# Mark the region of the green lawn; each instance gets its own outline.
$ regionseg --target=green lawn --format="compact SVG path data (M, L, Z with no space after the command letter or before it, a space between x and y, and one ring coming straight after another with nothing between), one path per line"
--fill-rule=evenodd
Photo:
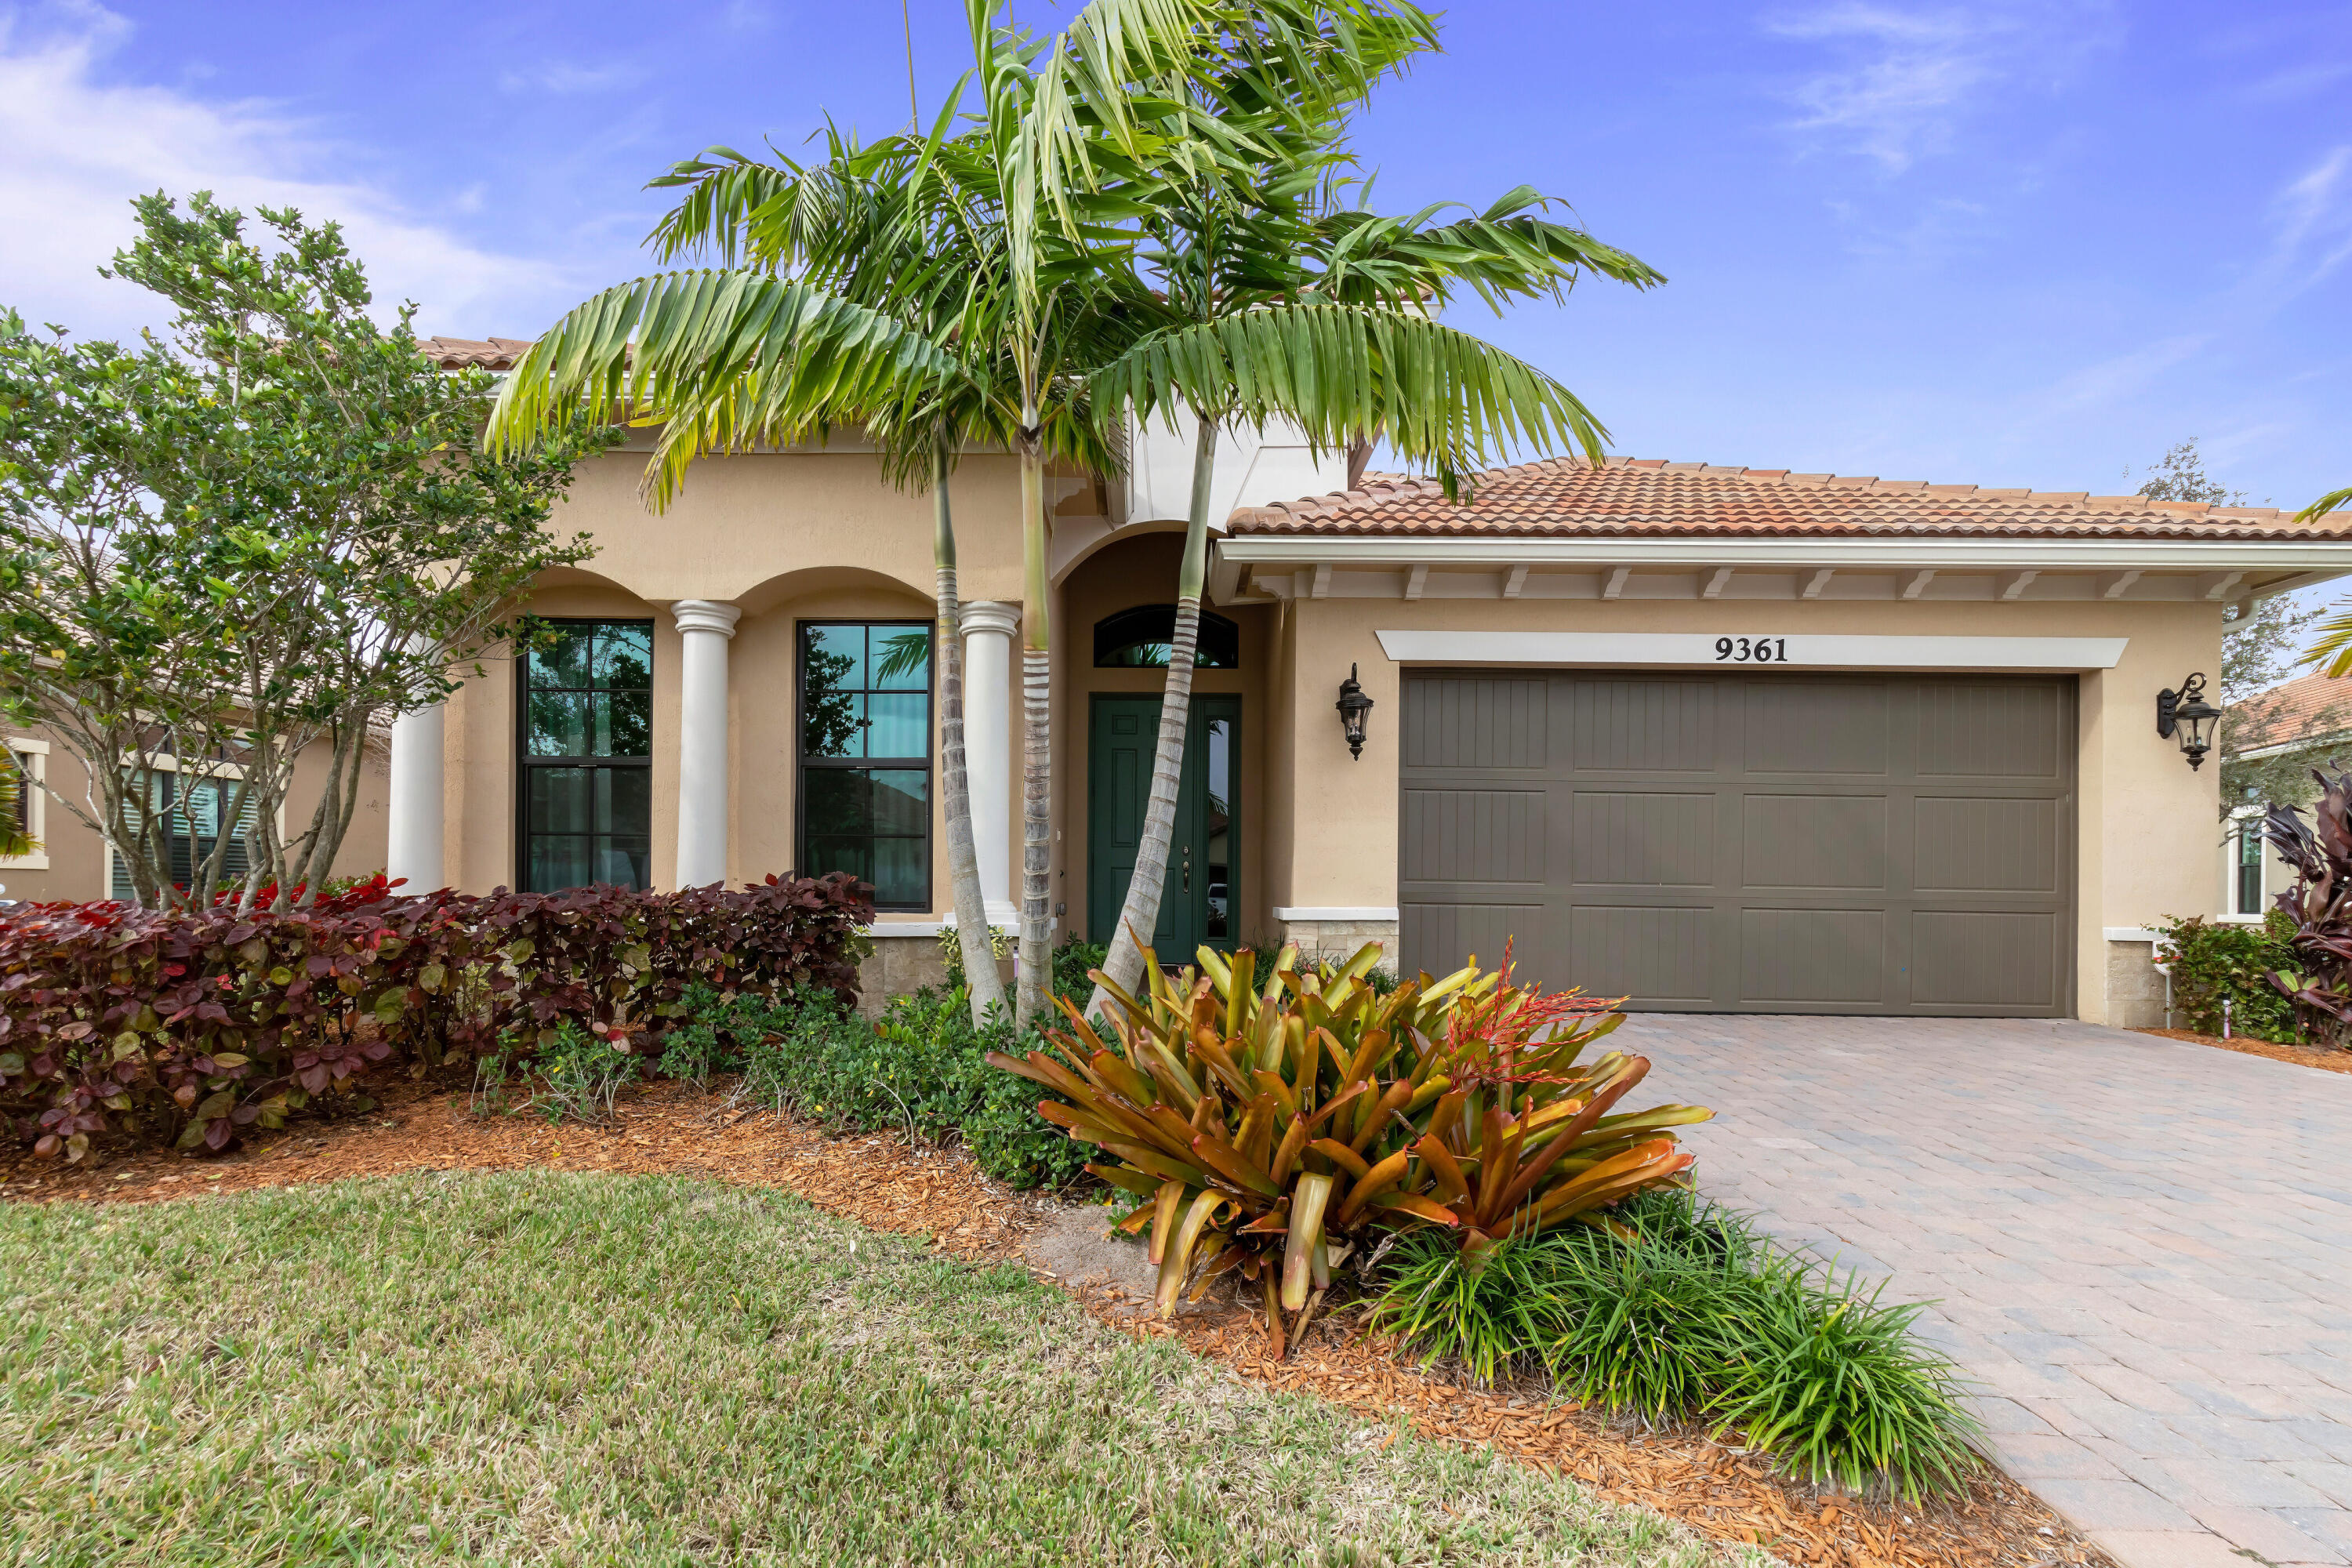
M26 1563L1698 1563L1708 1552L1679 1527L1506 1462L1385 1434L1318 1404L1240 1384L1162 1342L1130 1342L1019 1270L979 1271L826 1215L789 1195L683 1180L533 1173L399 1178L134 1207L0 1205L0 1295L9 1327L0 1364L0 1558Z

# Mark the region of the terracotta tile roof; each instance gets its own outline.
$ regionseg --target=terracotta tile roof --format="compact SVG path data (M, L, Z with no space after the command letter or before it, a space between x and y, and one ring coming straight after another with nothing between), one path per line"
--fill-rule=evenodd
M419 338L419 346L436 367L443 369L478 368L497 371L510 370L522 353L531 346L531 341L492 338L479 341L441 337Z
M2232 742L2242 750L2280 743L2336 738L2352 731L2352 677L2335 678L2315 673L2256 694L2236 704L2239 729Z
M1449 504L1434 479L1368 473L1353 489L1235 511L1228 526L1234 534L1596 536L1717 536L1720 535L2116 537L2224 540L2352 538L2352 512L2333 512L2309 525L2295 525L2291 512L2273 508L2223 507L2075 492L2044 492L1616 458L1595 468L1580 458L1560 458L1494 469L1479 477L1471 504Z

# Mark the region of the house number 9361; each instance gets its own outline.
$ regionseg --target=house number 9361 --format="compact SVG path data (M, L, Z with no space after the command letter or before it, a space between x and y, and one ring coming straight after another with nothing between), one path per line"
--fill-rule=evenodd
M1716 639L1714 645L1717 660L1720 662L1789 662L1785 637L1722 637Z

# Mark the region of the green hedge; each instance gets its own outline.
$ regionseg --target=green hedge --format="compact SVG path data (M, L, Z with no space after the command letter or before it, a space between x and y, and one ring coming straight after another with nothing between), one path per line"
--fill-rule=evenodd
M2199 917L2170 921L2159 928L2175 954L2171 959L2173 1026L2217 1036L2224 1032L2223 1002L2228 1000L2230 1032L2278 1043L2292 1043L2300 1037L2293 1003L2268 979L2270 972L2300 967L2289 941L2295 928L2292 917L2273 910L2259 925L2210 921Z

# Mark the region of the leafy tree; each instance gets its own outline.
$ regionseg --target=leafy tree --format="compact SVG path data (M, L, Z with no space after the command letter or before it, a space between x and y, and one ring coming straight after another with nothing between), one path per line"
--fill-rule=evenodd
M2300 610L2284 595L2272 595L2233 611L2226 623L2218 685L2223 710L2215 744L2221 759L2221 811L2224 818L2243 805L2300 801L2308 795L2312 756L2309 746L2344 731L2347 715L2335 703L2305 714L2289 714L2261 696L2288 679L2305 658L2297 650L2320 613ZM2236 506L2246 505L2245 492L2224 486L2206 472L2196 437L2172 446L2148 472L2137 493L2152 500Z
M1598 462L1606 434L1573 394L1545 374L1433 318L1459 291L1474 291L1497 311L1510 300L1548 296L1557 301L1588 271L1645 288L1664 279L1643 262L1546 215L1553 201L1522 186L1482 211L1438 204L1401 218L1373 214L1347 140L1348 119L1377 82L1436 44L1433 17L1400 2L1357 26L1349 52L1255 62L1192 84L1190 97L1165 110L1163 136L1178 152L1141 202L1139 300L1149 327L1133 347L1089 378L1097 414L1190 415L1196 429L1192 492L1155 761L1141 841L1104 970L1110 983L1136 990L1143 963L1139 937L1158 925L1181 772L1206 559L1215 449L1226 425L1290 421L1325 451L1383 437L1406 460L1433 468L1451 495L1466 487L1469 474L1522 447L1575 446Z
M162 194L136 200L141 236L107 272L155 291L177 308L169 331L136 345L42 340L12 314L0 326L0 669L12 715L48 729L81 758L93 783L89 798L62 804L121 853L142 903L205 902L238 840L248 851L243 900L314 899L349 828L373 734L386 719L441 700L487 649L509 637L510 607L538 572L587 558L585 539L555 540L544 527L577 459L618 437L582 418L530 454L486 458L477 438L491 403L488 375L439 373L419 353L404 305L388 328L373 321L366 276L333 224L311 227L293 210L260 209L268 247L247 237L244 216L198 193L184 211ZM316 747L326 763L315 799L291 801L296 760ZM208 823L195 820L191 781L209 777L219 792ZM193 837L184 886L175 886L173 842Z

